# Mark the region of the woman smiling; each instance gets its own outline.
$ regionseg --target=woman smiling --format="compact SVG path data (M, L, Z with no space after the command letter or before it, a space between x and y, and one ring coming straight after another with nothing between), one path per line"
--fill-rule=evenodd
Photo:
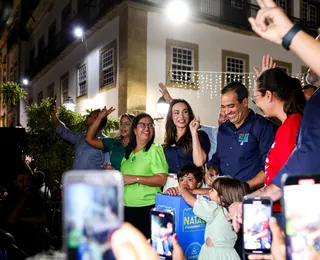
M124 183L125 221L129 222L139 229L148 239L151 235L150 210L154 207L156 194L161 192L161 187L165 185L167 179L168 167L162 146L154 143L155 133L153 120L150 115L142 113L138 115L133 121L130 134L130 140L126 150L125 157L122 162L121 167L121 172L123 173Z
M177 174L184 165L194 165L198 167L202 167L206 163L208 154L210 150L210 140L206 133L200 130L200 118L195 116L188 102L182 99L174 99L170 104L169 110L167 116L166 127L165 125L166 132L164 146L165 153L169 168L169 172L172 173ZM167 183L166 188L177 186L177 182L171 181L171 183Z

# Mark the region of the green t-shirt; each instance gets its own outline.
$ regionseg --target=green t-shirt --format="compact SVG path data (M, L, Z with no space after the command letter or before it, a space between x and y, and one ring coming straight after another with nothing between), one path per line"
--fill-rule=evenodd
M136 153L132 152L127 160L123 158L121 166L121 173L129 175L144 176L153 176L160 173L168 173L168 166L162 146L158 144L153 144L147 152L143 149ZM125 206L134 207L138 207L147 206L155 204L155 197L157 193L161 193L161 187L153 187L137 183L136 184L126 185L124 187L124 198Z
M111 166L117 170L121 171L120 170L121 162L125 154L125 152L126 148L124 147L119 139L109 138L104 138L102 139L104 147L103 151L105 152L109 152L110 154L110 158Z

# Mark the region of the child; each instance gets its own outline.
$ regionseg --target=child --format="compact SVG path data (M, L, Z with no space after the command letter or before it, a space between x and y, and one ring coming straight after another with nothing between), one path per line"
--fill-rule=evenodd
M205 232L205 243L202 247L199 256L198 260L215 259L240 260L239 256L234 248L237 238L237 233L233 230L231 222L227 220L226 216L228 212L227 208L234 202L240 202L246 193L243 185L240 181L228 176L221 176L214 181L212 187L209 192L209 202L202 197L195 198L189 190L188 185L180 185L178 188L180 194L189 205L193 207L194 214L207 222Z
M181 168L181 169L179 173L177 174L179 186L182 185L187 185L189 191L193 194L209 195L208 194L210 189L200 189L201 185L202 185L203 175L203 171L201 167L197 167L193 165L186 165ZM166 194L174 196L176 195L180 195L179 192L178 187L173 187L166 190L165 191Z

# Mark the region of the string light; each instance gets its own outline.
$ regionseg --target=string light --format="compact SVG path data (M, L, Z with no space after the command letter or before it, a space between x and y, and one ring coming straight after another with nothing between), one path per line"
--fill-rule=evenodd
M244 73L224 72L202 71L175 71L171 73L171 78L176 78L176 81L172 81L173 85L173 92L174 96L179 97L179 92L184 91L188 91L188 95L192 95L196 92L197 98L201 98L204 96L210 96L211 99L220 95L221 89L228 83L234 81L240 81L248 88L249 92L252 92L254 88L256 77L256 73ZM304 79L304 73L295 73L290 76L297 78L303 83Z

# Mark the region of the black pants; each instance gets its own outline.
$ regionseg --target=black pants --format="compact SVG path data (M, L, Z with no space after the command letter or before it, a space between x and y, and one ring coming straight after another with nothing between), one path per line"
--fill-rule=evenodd
M151 236L151 221L150 212L152 208L156 205L149 205L151 206L137 207L129 207L125 206L125 210L124 215L125 221L130 223L142 232L148 240Z

